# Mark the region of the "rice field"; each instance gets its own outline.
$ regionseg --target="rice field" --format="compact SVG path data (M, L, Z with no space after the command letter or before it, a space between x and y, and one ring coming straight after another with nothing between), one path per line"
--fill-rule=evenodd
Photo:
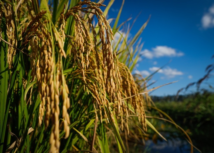
M162 139L165 139L157 130L149 120L148 112L148 108L152 108L160 112L153 104L148 92L156 89L147 90L146 79L132 74L132 72L138 61L140 48L143 46L138 39L140 35L147 25L149 19L145 22L131 41L128 41L129 28L125 36L121 35L119 41L114 44L112 42L115 35L123 24L118 25L119 18L123 7L124 0L112 27L106 17L110 8L115 0L110 1L103 12L100 8L103 4L102 0L98 2L87 0L79 1L81 0L48 0L2 0L0 3L0 100L0 152L36 152L40 153L53 152L95 152L109 153L113 142L116 147L116 152L129 152L129 147L128 140L137 134L143 140L148 136L147 132L147 128L151 129L157 133ZM187 134L191 147L191 152L193 152L193 146L191 140ZM166 116L173 124L177 125L167 114Z

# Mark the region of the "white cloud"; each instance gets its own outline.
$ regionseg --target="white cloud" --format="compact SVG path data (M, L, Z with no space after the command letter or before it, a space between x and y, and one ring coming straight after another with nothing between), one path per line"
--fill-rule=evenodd
M214 14L214 4L212 7L211 6L209 10L210 14Z
M162 80L166 78L165 77L161 77Z
M159 73L163 74L168 78L174 78L174 77L179 75L183 75L183 72L176 70L178 69L173 69L169 67L165 67L167 68L160 69L157 73ZM153 72L158 70L160 68L158 67L151 67L149 70Z
M118 42L120 40L120 44L125 37L126 36L126 33L122 32L121 30L115 33L114 38L112 41L112 43L114 47ZM120 40L120 38L122 39ZM122 38L121 38L122 37Z
M163 73L163 70L158 67L153 67L148 69L153 72L159 70L158 72L161 73Z
M139 64L136 64L136 67L139 67Z
M172 47L164 46L156 46L156 48L152 48L152 50L150 51L147 49L146 49L141 52L141 55L145 57L150 59L155 58L163 57L166 56L170 57L174 57L178 56L177 57L185 55L181 52L176 52L176 49L170 48Z
M117 42L120 38L121 37L125 38L123 37L125 37L125 33L121 31L117 32L116 32L114 36L114 40Z
M152 51L151 53L148 49L145 49L145 50L141 52L141 55L146 57L150 59L154 58L153 57Z
M135 73L138 74L142 75L144 77L149 76L151 74L149 72L145 70L141 71L135 70Z
M155 80L151 80L152 83L155 83L157 81Z
M204 15L201 20L202 24L202 27L205 28L205 29L214 27L214 5L210 7L208 12L205 14Z
M192 79L192 75L189 75L188 78L191 79Z
M153 65L157 65L157 61L155 61L154 60Z
M138 57L138 62L141 62L142 60L142 58L140 57Z
M207 28L213 26L212 23L212 16L208 14L207 14L203 16L202 19L202 24L204 28Z

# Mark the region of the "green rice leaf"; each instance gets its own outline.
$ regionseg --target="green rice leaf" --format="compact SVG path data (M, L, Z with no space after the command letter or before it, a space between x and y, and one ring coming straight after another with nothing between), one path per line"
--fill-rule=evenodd
M113 34L115 34L117 30L117 25L119 21L120 16L124 5L125 0L123 0L122 4L116 19L114 25L112 29Z
M146 124L152 129L162 138L166 141L167 141L165 137L162 136L152 124L146 119Z
M113 129L113 132L115 136L117 141L118 141L118 149L121 150L121 147L122 149L125 153L126 149L125 146L120 135L119 130L118 124L116 118L114 114L110 109L111 108L106 108L106 113L107 111L108 118L110 121L111 125Z
M40 11L43 11L41 10L46 11L45 15L48 20L51 21L51 15L48 5L48 1L46 0L41 0L40 5Z
M59 4L55 6L57 7L57 8L56 12L53 12L53 22L55 25L56 21L58 21L60 17L60 15L67 4L68 2L68 0L60 0L58 3L58 1L59 0L54 0L54 3ZM73 3L74 0L72 0L71 4L72 3ZM57 1L56 3L55 1L56 1ZM54 15L55 13L55 17Z
M110 0L107 6L106 7L104 12L103 15L104 16L106 17L109 11L109 10L114 2L114 0Z
M142 26L132 40L129 44L129 47L133 46L136 41L139 37L147 25L150 19L150 16L148 19Z
M27 86L24 93L24 100L26 100L26 97L28 92L31 87L33 87L33 85L35 85L37 81L34 81L29 84Z
M75 128L73 126L73 130L75 130L87 143L88 141L88 139L79 131Z

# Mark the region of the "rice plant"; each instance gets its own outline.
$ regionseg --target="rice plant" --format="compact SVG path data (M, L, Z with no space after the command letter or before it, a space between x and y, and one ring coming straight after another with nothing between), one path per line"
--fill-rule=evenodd
M133 66L128 67L118 59L117 52L113 50L111 42L117 30L117 22L115 22L115 27L111 28L108 21L105 17L112 2L106 7L106 11L103 12L99 7L104 5L100 2L74 0L70 1L66 0L40 0L1 0L0 5L0 77L0 152L80 152L84 151L91 152L109 152L107 132L112 131L114 137L117 142L118 152L126 152L127 148L119 133L122 131L127 135L129 134L129 116L133 115L137 116L138 121L143 131L147 130L145 110L146 99L139 91L138 87L131 73ZM97 21L97 25L93 25L93 21Z

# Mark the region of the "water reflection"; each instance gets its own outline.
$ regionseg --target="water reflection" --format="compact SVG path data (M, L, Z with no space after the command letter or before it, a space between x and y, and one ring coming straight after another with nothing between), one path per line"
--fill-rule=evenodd
M174 138L166 141L162 141L158 140L156 144L151 140L147 140L146 143L144 150L144 152L149 153L190 153L190 145L187 141L179 139L180 138L174 139ZM199 151L195 150L194 149L194 153L199 153Z

